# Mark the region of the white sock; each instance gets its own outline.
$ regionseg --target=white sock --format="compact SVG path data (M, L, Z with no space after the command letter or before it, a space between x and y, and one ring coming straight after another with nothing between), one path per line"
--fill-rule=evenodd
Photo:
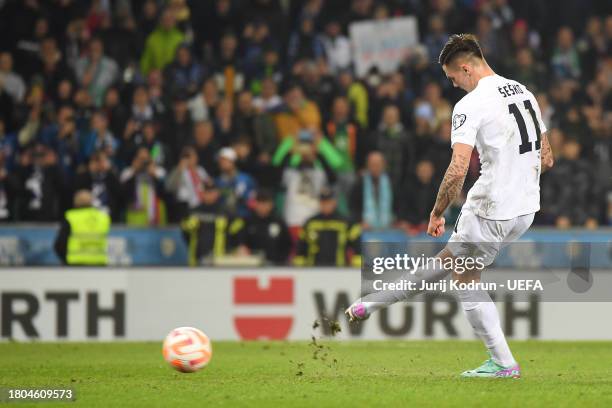
M421 292L416 290L396 291L398 290L388 290L384 291L374 292L362 297L361 302L370 314L383 308L399 302L405 301ZM424 268L420 267L414 274L409 273L405 274L399 279L394 282L398 282L403 280L416 282L416 287L420 289L422 281L432 282L441 280L447 276L450 272L443 269L429 268Z
M516 361L511 353L500 324L499 315L495 305L486 291L464 291L459 294L462 307L468 320L472 326L476 334L482 339L490 353L493 361L502 366L507 367L516 365ZM473 301L476 297L479 301ZM481 300L488 298L487 300L481 301Z

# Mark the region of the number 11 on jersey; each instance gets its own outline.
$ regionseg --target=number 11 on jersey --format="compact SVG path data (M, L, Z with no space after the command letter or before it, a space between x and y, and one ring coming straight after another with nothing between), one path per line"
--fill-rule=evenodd
M521 138L521 143L519 146L519 153L522 154L532 151L532 144L529 140L526 124L519 109L515 103L508 104L510 114L514 115L516 121L518 126ZM535 142L535 151L540 150L541 142L540 143L541 135L541 130L534 110L530 100L524 100L523 103L525 107L530 113L532 119L535 126L536 134L537 138Z

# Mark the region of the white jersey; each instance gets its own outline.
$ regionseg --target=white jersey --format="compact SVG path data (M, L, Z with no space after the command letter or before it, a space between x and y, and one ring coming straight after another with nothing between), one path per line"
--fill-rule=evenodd
M547 130L541 118L541 112L533 94L527 90L523 84L496 75L481 78L475 89L463 97L454 107L452 119L451 144L462 143L475 146L480 156L481 170L480 177L469 191L465 206L478 216L492 220L507 220L523 215L534 213L540 209L540 191L539 182L541 171L541 135Z

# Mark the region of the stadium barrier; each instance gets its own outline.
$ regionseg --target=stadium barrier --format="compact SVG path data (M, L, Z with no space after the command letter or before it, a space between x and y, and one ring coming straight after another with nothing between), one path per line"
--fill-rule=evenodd
M157 228L129 228L118 226L113 226L109 240L109 263L114 266L134 265L139 266L180 266L187 265L187 247L179 229L175 227ZM60 265L60 262L53 250L53 244L58 226L15 224L0 227L0 265L9 266L17 265L38 266ZM525 256L525 251L537 252L542 265L553 266L558 262L559 243L569 245L573 242L610 243L612 236L612 228L603 228L596 230L580 230L531 229L520 240L527 244L517 253L502 254L497 263L502 267L522 266L526 259L537 259ZM397 229L378 232L366 232L363 236L364 240L372 242L407 243L432 242L433 238L423 235L409 236ZM612 264L612 254L600 245L591 257L592 267L609 268ZM443 246L451 232L447 232L446 236L436 240Z
M137 265L146 265L175 266L187 264L187 248L179 229L175 227L155 228L131 228L112 226L109 241L109 263L114 266ZM60 265L60 261L53 249L53 245L59 226L27 225L12 225L0 228L0 265L26 265L30 266L41 265Z
M300 269L290 268L243 269L165 268L26 268L12 269L0 269L0 336L1 340L75 341L102 340L159 341L173 328L180 326L194 326L202 329L215 340L243 340L264 339L287 340L309 340L312 335L331 335L330 321L339 321L341 329L337 339L474 339L473 334L455 300L449 295L433 295L419 302L399 304L376 314L363 324L349 327L342 313L352 300L359 296L360 274L358 270L335 268ZM612 303L594 302L573 303L567 302L515 302L510 296L498 299L503 328L510 339L612 339L612 326L600 323L609 320ZM603 284L610 285L612 274L605 272Z

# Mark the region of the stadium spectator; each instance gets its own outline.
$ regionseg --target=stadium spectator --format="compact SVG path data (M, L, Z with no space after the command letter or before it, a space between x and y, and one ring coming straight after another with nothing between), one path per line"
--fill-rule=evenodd
M158 18L160 13L158 1L154 0L146 0L140 4L142 6L141 10L132 10L133 15L139 16L138 25L142 34L147 39L155 29L158 24ZM134 6L139 3L132 3L132 6Z
M91 116L90 130L80 135L79 142L80 147L79 156L79 162L84 163L88 161L90 157L95 151L104 150L109 157L113 157L118 146L118 142L117 141L108 128L108 120L103 111L97 111Z
M124 12L118 14L114 20L111 16L106 17L103 21L98 35L104 43L104 49L106 54L118 64L120 68L130 68L130 70L137 66L138 56L133 50L139 50L143 48L143 40L141 37L141 33L133 16L128 13ZM142 37L146 38L149 33L142 31Z
M577 139L577 140L581 146L581 151L583 158L591 154L593 146L593 135L583 114L577 105L571 105L567 110L564 117L561 117L560 126L569 137Z
M236 113L235 111L237 133L241 136L255 139L254 138L256 131L255 123L256 113L253 104L253 96L251 92L247 90L243 90L237 95L236 102Z
M545 89L546 79L544 67L540 63L535 61L532 52L529 48L524 48L517 50L515 60L509 68L512 72L512 76L517 81L523 84L533 92L537 92L541 90Z
M288 228L285 222L274 213L274 197L271 191L267 190L259 190L256 194L252 214L245 221L245 245L252 254L261 254L267 263L274 265L283 265L287 262L291 246L291 239Z
M278 95L276 82L270 77L265 77L261 82L261 91L260 95L254 98L253 103L258 112L267 112L274 111L281 106L283 102L282 98Z
M376 132L371 136L374 141L375 147L386 157L389 177L391 178L392 188L395 192L399 189L402 181L404 180L405 172L410 171L413 164L414 149L410 135L400 121L400 113L398 107L394 105L389 105L384 108L382 120Z
M367 89L361 82L355 80L350 70L346 69L340 72L338 76L337 85L339 94L343 94L347 96L354 111L355 120L363 129L368 128L368 123L369 97Z
M136 152L130 166L125 168L120 175L120 182L122 186L122 195L127 202L126 219L127 224L133 226L154 226L165 225L166 221L166 207L163 200L164 190L163 185L166 172L163 168L156 165L151 159L149 151L146 147L140 147Z
M244 88L245 77L243 71L243 64L242 59L238 51L238 39L234 32L227 32L222 37L220 41L220 49L219 54L211 63L215 81L225 100L233 100L234 96Z
M510 28L508 53L504 63L507 66L512 63L511 58L521 49L527 48L530 49L536 60L540 60L541 54L539 49L540 39L536 31L530 29L526 20L522 19L517 19Z
M415 175L410 177L404 182L402 187L397 194L397 202L398 216L404 229L409 232L422 232L426 230L430 212L435 202L438 186L434 178L436 170L431 160L421 160L417 163Z
M603 29L603 24L600 17L592 15L589 19L582 37L577 44L577 49L580 55L581 69L584 81L596 77L597 71L597 61L604 57L609 51L608 41L605 33Z
M6 162L6 155L4 151L0 149L0 222L12 221L14 218L15 207L14 207L16 196L20 188L20 181L15 177L14 173L8 173Z
M350 6L350 10L348 14L345 19L345 24L350 24L348 23L366 20L372 17L373 7L374 3L370 0L352 0ZM341 10L344 12L347 10Z
M141 133L134 138L136 148L143 147L147 148L153 162L157 165L165 168L169 167L168 161L170 160L169 155L169 151L167 147L160 139L158 133L158 126L156 122L150 121L143 124Z
M322 39L327 59L327 64L331 73L336 74L341 70L349 68L352 63L352 56L350 40L346 36L342 34L342 28L340 23L338 20L332 19L325 24L325 33Z
M425 87L423 93L423 99L425 104L429 105L429 106L433 112L433 116L430 123L431 132L436 132L439 126L443 123L448 123L451 117L452 109L450 105L446 99L442 97L442 91L440 85L434 82L429 82Z
M394 202L394 193L389 176L386 172L386 164L384 156L379 151L373 151L368 154L365 170L353 187L350 196L351 216L355 221L360 221L363 230L378 230L390 228L393 222Z
M74 175L79 159L79 150L80 142L76 124L75 110L70 105L64 105L59 108L56 116L56 120L41 129L38 137L40 142L44 144L57 153L58 159L58 164L62 171L63 175L69 179Z
M25 84L21 76L17 73L13 71L13 60L12 55L8 52L2 52L0 55L0 87L8 94L12 97L15 103L21 103L24 97L26 89Z
M214 79L210 78L205 80L199 93L189 100L188 106L191 116L194 121L202 121L212 119L215 110L220 101L218 88Z
M335 90L334 82L332 78L325 74L326 69L323 63L316 63L310 60L306 60L298 63L294 66L293 71L294 75L298 78L304 93L308 100L312 101L320 110L324 119L328 119L329 108L333 99L333 94Z
M149 102L153 109L154 118L158 118L163 116L166 111L166 101L163 94L163 75L161 70L154 69L150 71L147 77L147 85L149 97Z
M296 83L292 83L287 86L284 96L284 104L279 110L275 117L278 135L282 139L291 135L295 136L302 128L319 128L321 124L321 117L319 109L313 102L306 99L300 85Z
M245 10L244 15L250 16L250 21L264 21L269 27L272 35L278 36L278 38L286 38L285 32L288 22L280 1L274 0L254 0L245 5Z
M91 192L92 200L92 206L104 211L109 214L113 222L120 222L122 200L121 187L117 176L105 151L97 151L90 157L87 169L86 171L76 175L73 186L74 191L87 190Z
M0 154L2 154L2 167L9 171L13 169L15 161L19 146L17 135L15 132L8 133L4 122L0 117Z
M73 70L67 66L66 62L63 58L61 51L58 49L57 42L54 38L48 37L42 41L40 53L41 65L41 69L37 74L41 79L45 95L55 100L55 93L60 82L65 79L74 80Z
M205 71L203 66L196 60L192 57L190 48L188 44L184 43L177 48L175 60L165 68L164 73L166 88L166 93L171 95L179 93L185 93L189 95L193 95L197 92L201 85L205 76Z
M186 95L182 94L177 94L174 99L171 111L167 112L164 116L161 123L161 130L160 139L169 149L169 156L168 165L171 166L178 162L179 156L183 147L192 143L193 139L193 122L188 107Z
M112 59L104 55L104 47L101 38L93 38L88 45L89 49L87 55L78 59L75 65L75 74L80 86L86 88L93 99L95 106L99 107L102 105L106 91L116 80L119 73L119 69L117 63Z
M54 106L60 106L68 104L72 104L74 93L75 86L71 80L66 78L61 80L58 84L57 90L52 97L52 102Z
M437 131L424 141L418 157L425 157L432 162L435 170L434 182L438 186L444 175L445 170L450 162L452 154L450 134L451 134L451 125L450 121L440 123Z
M132 102L131 119L136 122L139 126L146 121L153 120L154 118L154 110L151 104L148 89L144 86L137 86L134 90L132 97Z
M269 25L264 20L256 20L245 26L243 33L244 50L243 51L244 59L243 66L246 77L250 79L256 78L261 76L265 66L264 58L265 52L276 50L277 46L276 42L270 35Z
M322 40L315 30L315 21L310 15L304 15L298 25L298 30L293 33L292 34L289 40L287 55L290 66L299 60L305 59L318 61L324 58L325 54L325 48Z
M559 79L571 79L576 80L580 79L581 72L580 57L574 42L574 35L570 27L561 27L557 34L557 43L552 55L551 61L551 65L554 75Z
M325 187L319 194L320 210L317 214L307 220L299 234L297 253L293 261L296 266L342 266L351 265L357 267L361 265L360 246L361 228L359 224L353 224L346 218L337 213L337 202L332 190Z
M253 150L253 146L250 140L246 135L237 139L230 147L236 152L236 160L235 164L238 170L247 174L252 175L255 179L256 185L259 178L261 178L262 174L260 174L261 166L256 160Z
M239 94L237 102L237 127L241 138L248 140L251 147L251 153L258 156L258 167L261 166L265 167L269 165L271 155L276 147L278 141L275 124L272 115L257 111L251 91L244 91Z
M176 17L177 25L181 31L186 32L191 31L190 22L190 16L191 12L186 0L169 0L167 7L173 12Z
M74 207L66 212L55 240L54 247L56 254L64 264L72 266L84 265L91 266L106 266L108 262L108 248L107 239L110 228L111 221L108 214L94 206L92 194L86 190L78 190L74 196Z
M117 137L122 137L129 116L129 112L125 105L121 102L119 90L115 87L111 87L107 89L102 109L105 113L108 120L110 131Z
M238 7L229 0L216 0L209 2L196 2L192 3L192 18L195 35L195 44L207 44L206 48L210 48L210 52L218 52L219 43L223 34L229 31L237 32L242 32L242 14Z
M15 175L20 186L17 197L17 202L15 206L17 219L22 221L39 222L53 222L59 219L60 212L61 198L65 191L65 185L57 161L57 156L54 151L42 144L28 146L20 153L18 163L15 169Z
M219 145L214 134L214 127L210 121L203 121L194 123L193 139L194 137L194 146L198 158L198 162L206 171L206 173L213 177L217 177L219 173L217 158L217 154L219 149Z
M194 266L199 264L210 265L217 259L240 247L244 254L244 220L229 213L221 202L221 193L212 179L208 179L205 183L202 195L202 203L192 211L188 217L181 222L181 228L189 249L189 265Z
M483 13L478 16L476 24L476 35L478 38L484 55L486 55L487 60L493 67L497 67L501 60L505 47L499 32L497 28L493 24L493 20L489 14Z
M450 159L450 107L464 95L449 82L435 60L448 33L478 31L486 55L501 75L519 80L536 94L555 155L565 150L565 135L579 144L580 158L561 165L584 173L580 163L590 162L594 195L571 205L601 223L607 223L606 192L610 190L610 66L608 58L612 36L612 17L603 15L599 6L583 3L570 18L558 19L504 0L465 3L446 0L427 2L365 0L286 2L274 0L190 2L184 1L133 0L126 2L0 2L0 129L0 148L7 177L3 188L11 220L45 216L26 214L29 200L21 162L36 149L46 151L52 165L45 167L47 189L58 168L62 184L71 187L87 173L91 155L106 145L112 166L120 175L132 166L137 149L144 146L151 160L168 173L178 165L183 147L194 146L201 165L211 177L218 176L217 153L222 146L235 149L237 169L278 193L284 173L290 185L302 187L304 192L286 192L290 204L282 213L296 231L295 214L318 208L318 191L324 183L337 190L338 211L343 212L348 180L356 178L369 150L380 150L385 158L393 192L402 193L408 179L417 182L415 158L433 162L433 184L438 183ZM388 72L378 68L357 77L347 37L352 22L408 15L418 15L420 41L396 70ZM549 213L546 202L562 203L565 189L547 189L548 175L542 179L542 214L535 221L554 225L558 215ZM478 155L474 153L464 188L468 189L479 175ZM51 200L57 207L54 218L71 205L62 189ZM130 195L118 205L123 215L136 200ZM311 136L299 141L303 130L323 132L327 137ZM584 225L585 221L571 213L570 224ZM173 201L162 189L154 198ZM353 125L357 129L356 146L352 141ZM318 187L306 187L311 176ZM147 201L152 215L157 206Z
M78 59L82 56L85 51L87 43L91 37L91 33L86 26L86 22L82 15L73 19L67 24L66 33L64 41L65 58L68 65L73 67Z
M14 118L15 104L12 98L8 92L2 87L0 87L0 119L6 128L11 131L14 130Z
M192 146L187 146L183 148L180 159L177 165L170 173L166 181L166 188L173 197L173 206L170 212L173 221L182 219L188 215L189 211L197 207L202 203L204 190L204 184L210 177L204 168L199 164L199 159L196 151Z
M444 19L438 14L433 14L429 19L429 29L424 39L424 44L427 50L428 55L432 58L439 55L449 36L444 25Z
M221 201L225 208L241 217L245 217L250 213L249 208L249 202L253 197L255 187L255 182L251 176L239 170L235 163L238 158L235 150L230 147L224 147L219 151L218 158L218 162L220 174L217 178L215 183L221 191Z
M366 141L357 124L350 119L350 106L347 98L343 96L339 96L334 99L332 107L332 117L325 127L327 137L341 157L341 165L336 169L337 181L337 193L340 211L344 215L348 214L347 200L352 186L355 180L355 171L362 166Z
M410 109L406 105L404 99L405 95L400 87L402 86L403 78L395 75L384 78L377 78L378 74L372 74L368 80L373 83L380 81L379 86L371 86L374 89L371 101L369 116L369 123L380 123L383 116L384 108L389 105L395 105L399 110L400 115L398 120L404 125L410 123Z
M435 82L441 85L444 89L447 96L452 92L450 83L445 77L441 70L437 69L430 61L426 48L422 46L416 46L414 50L413 55L408 58L407 63L402 70L404 75L407 88L417 95L422 93L425 85L431 82ZM457 95L451 95L456 98Z
M222 99L216 109L213 121L215 129L215 134L220 145L226 147L232 144L239 136L239 126L236 115L234 113L234 106L231 99Z
M140 62L140 67L142 74L146 76L152 69L164 69L175 57L176 48L184 41L184 35L176 26L176 18L173 11L166 9L162 14L159 25L147 38L144 50Z
M566 137L561 147L560 157L547 175L543 178L542 189L542 213L539 217L549 217L543 219L552 221L559 228L568 228L572 226L584 226L588 228L595 228L598 224L600 212L599 204L603 202L600 196L602 192L593 173L593 168L587 160L580 158L581 146L575 138Z
M299 231L305 221L318 212L319 208L318 198L321 191L326 185L332 185L335 181L335 175L332 167L334 163L339 164L340 157L328 141L319 134L313 135L313 131L302 131L298 137L285 139L278 148L272 160L272 165L282 168L281 185L285 192L284 203L284 217L290 229L293 241L296 242Z

